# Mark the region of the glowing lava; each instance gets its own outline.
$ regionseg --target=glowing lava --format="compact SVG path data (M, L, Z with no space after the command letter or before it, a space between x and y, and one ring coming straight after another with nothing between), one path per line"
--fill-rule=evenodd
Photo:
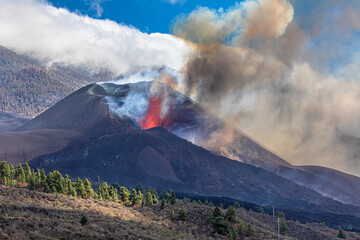
M162 97L152 97L149 99L148 108L146 114L144 118L140 123L140 127L144 129L147 129L155 127L160 127L158 126L164 127L168 125L172 122L170 115L171 114L166 114L166 115L162 117L162 103L163 101Z

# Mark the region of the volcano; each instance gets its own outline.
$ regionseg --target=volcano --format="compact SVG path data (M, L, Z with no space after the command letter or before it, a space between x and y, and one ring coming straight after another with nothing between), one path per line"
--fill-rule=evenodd
M33 167L45 168L46 171L58 170L68 174L72 177L87 177L94 180L99 176L103 180L127 186L134 186L138 183L160 189L171 189L188 194L205 196L226 197L265 206L275 206L298 211L305 211L320 214L335 214L338 222L351 222L353 228L360 228L360 208L354 203L346 204L331 197L331 191L339 190L345 196L352 196L346 187L340 188L341 182L352 181L357 185L358 178L333 171L339 182L328 189L329 196L324 196L312 186L330 185L329 179L323 178L324 168L308 169L293 166L255 142L239 130L232 143L228 143L225 153L223 147L206 149L205 140L213 138L217 132L223 130L224 124L222 120L206 111L186 96L161 82L155 81L144 81L139 83L120 84L116 82L93 84L76 91L18 129L17 134L36 131L72 132L77 133L58 149L50 153L46 152L28 162ZM297 176L304 183L300 184L294 180ZM149 80L146 73L141 75L145 80ZM345 229L350 227L342 225Z

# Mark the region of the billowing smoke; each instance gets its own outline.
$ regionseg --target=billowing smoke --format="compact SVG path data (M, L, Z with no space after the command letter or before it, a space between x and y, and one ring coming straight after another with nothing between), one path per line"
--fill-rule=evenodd
M151 69L128 76L125 76L117 81L99 83L107 92L110 96L105 96L105 102L108 104L111 111L121 118L128 117L136 124L143 129L147 129L160 126L165 127L174 121L174 117L172 114L172 107L183 100L178 98L180 97L175 95L173 89L177 87L178 84L176 80L177 79L176 72L170 69L160 68L162 69ZM128 83L127 87L119 87L118 84L123 85L124 83Z
M360 58L353 53L344 61L342 52L349 53L348 43L359 30L360 15L355 2L342 4L344 1L317 1L312 8L313 1L305 1L294 6L286 0L248 0L225 11L221 11L205 8L199 8L188 15L180 17L172 27L175 35L189 41L195 50L188 58L183 70L184 78L184 91L210 110L220 114L227 122L226 127L203 145L226 149L226 145L232 139L231 126L235 125L293 164L313 164L331 167L355 174L360 175L359 147L357 138L360 137L360 92L358 63ZM315 12L304 14L301 9L305 6ZM326 4L331 4L336 11L330 13ZM346 33L340 41L337 34ZM331 33L331 25L336 33ZM337 49L331 48L331 42ZM359 46L352 42L352 47Z

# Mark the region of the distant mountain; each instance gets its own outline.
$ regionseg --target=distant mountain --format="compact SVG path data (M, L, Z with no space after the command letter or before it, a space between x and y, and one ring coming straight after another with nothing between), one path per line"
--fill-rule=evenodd
M98 74L94 74L84 69L70 66L63 66L59 65L50 67L46 67L35 59L28 56L17 54L9 49L0 46L0 111L15 113L20 113L29 116L34 116L50 107L58 101L72 92L87 84L111 79L112 75L108 72L103 72Z

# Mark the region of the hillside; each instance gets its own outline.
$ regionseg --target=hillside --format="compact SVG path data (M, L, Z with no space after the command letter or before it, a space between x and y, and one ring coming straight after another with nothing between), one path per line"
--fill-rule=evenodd
M4 136L1 147L7 153L2 155L6 161L14 164L16 159L9 159L10 154L4 147L8 142L10 136L25 140L30 138L33 159L28 163L33 167L39 167L49 171L57 169L74 177L87 177L95 180L99 176L109 182L116 182L128 186L133 186L138 183L155 187L159 189L174 189L179 192L208 196L221 197L226 197L249 202L264 206L270 206L274 205L292 210L301 210L318 214L333 214L338 215L334 224L348 228L360 229L359 221L360 211L358 207L344 204L325 197L310 189L298 185L288 180L260 168L256 167L216 155L175 135L170 131L162 127L147 129L142 129L129 117L116 115L106 102L111 96L119 101L119 106L125 96L131 96L129 89L136 88L142 93L141 87L151 85L151 83L137 83L139 84L113 85L113 91L109 93L101 85L95 84L87 86L70 95L56 104L51 108L25 124L19 131ZM174 108L175 126L192 123L197 116L203 116L192 110L197 105L192 105L190 101L186 101L179 109ZM53 146L51 153L45 152L44 145L41 141L31 141L32 137L39 131L52 132L58 137L45 142ZM12 150L12 156L16 157L19 152L17 148ZM22 162L26 158L20 158L16 162ZM25 146L29 143L17 141ZM311 221L320 220L315 216ZM340 218L339 214L348 216Z
M85 69L69 66L58 66L47 67L36 60L28 56L20 55L4 47L0 46L0 111L15 113L20 113L29 116L35 116L39 113L45 110L67 95L81 87L89 83L107 80L111 79L111 75L108 71L95 74Z
M61 195L56 200L56 195L30 191L24 188L12 187L0 185L0 229L0 239L105 239L229 239L228 235L215 234L212 225L207 222L208 214L214 208L193 203L183 204L180 200L178 205L166 205L165 209L161 210L159 205L144 207L133 207L103 200L83 199ZM237 218L253 225L255 231L253 236L244 239L272 239L276 238L277 225L272 216L250 211L241 208L236 210ZM331 229L321 224L302 224L298 222L286 220L286 224L289 226L290 232L286 239L314 240L321 236L325 239L335 239L338 230ZM188 221L170 220L170 210L176 211L183 205L188 213ZM360 239L360 234L348 232L347 239ZM80 220L83 215L88 218L88 225L81 227Z
M18 128L30 120L29 118L15 114L14 114L3 112L0 111L0 132L12 131Z

